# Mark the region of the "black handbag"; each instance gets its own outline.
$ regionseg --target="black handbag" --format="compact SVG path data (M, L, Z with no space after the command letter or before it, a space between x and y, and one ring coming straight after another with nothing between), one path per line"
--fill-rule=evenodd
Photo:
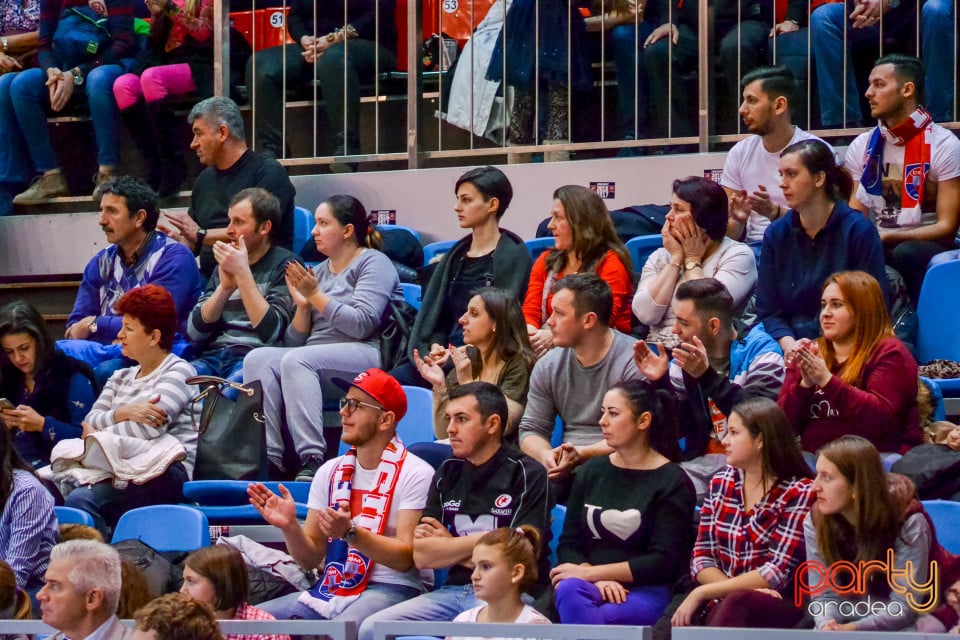
M193 479L198 480L231 479L240 480L266 480L268 476L268 465L265 434L261 383L257 380L247 384L239 384L214 376L195 376L186 380L187 384L195 384L206 388L192 399L193 403L204 400L199 425L196 424L196 411L192 412L195 430L199 431ZM237 391L236 399L226 398L224 392L228 387Z
M418 310L405 300L398 301L390 300L379 333L379 342L382 370L389 371L408 362L407 353L407 348L412 329Z

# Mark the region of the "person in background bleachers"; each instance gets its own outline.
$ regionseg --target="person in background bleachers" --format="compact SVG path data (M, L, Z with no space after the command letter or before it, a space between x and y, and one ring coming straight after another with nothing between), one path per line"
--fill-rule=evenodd
M247 64L246 83L254 109L255 147L277 158L286 156L283 129L285 91L292 88L308 90L315 79L327 116L329 135L335 145L334 156L359 154L360 150L360 84L377 83L377 74L395 70L397 38L394 0L322 0L318 1L289 0L289 33L297 43L270 48L256 53ZM330 169L336 173L353 171L348 163L333 163ZM288 123L287 136L298 135Z
M542 357L553 345L552 334L547 322L552 313L553 284L567 275L594 272L609 285L613 298L611 317L604 320L612 327L623 333L629 333L631 326L629 300L633 290L632 265L629 253L617 234L605 204L595 191L579 185L566 185L554 190L549 229L554 236L555 248L544 251L533 265L523 305L523 310L531 343L538 357Z
M375 623L399 620L451 621L459 614L482 605L474 589L472 559L475 545L487 532L503 527L515 528L528 524L543 532L543 545L549 544L552 492L544 469L538 464L501 439L508 412L505 398L495 385L485 382L470 382L452 391L448 406L449 432L454 456L443 463L433 476L422 517L413 534L413 560L418 569L450 569L445 584L433 591L377 612L363 620L358 631L359 640L373 640ZM538 582L530 590L535 597L544 595L549 569L547 554L541 554L538 565Z
M667 610L672 626L710 626L792 628L803 618L803 611L793 604L794 574L803 557L803 523L813 500L811 471L804 459L789 422L775 402L767 398L753 398L735 405L729 420L729 431L723 443L727 453L727 467L712 478L708 496L702 507L697 538L690 566L690 574L697 586L686 596L678 596ZM665 626L667 619L665 615L657 626Z
M692 484L676 461L679 457L677 425L672 392L652 389L645 381L632 380L614 386L604 395L600 423L604 440L614 453L589 460L576 473L567 507L567 512L557 551L558 565L550 572L561 623L652 625L663 613L670 600L671 585L683 573L692 545L690 524L695 505L695 492Z
M268 621L275 620L274 616L249 604L247 600L249 585L248 569L240 552L230 545L217 544L194 551L184 560L183 581L180 593L185 599L194 600L210 606L218 620L251 620ZM291 640L288 635L252 634L229 634L224 636L224 640Z
M83 51L58 26L72 16L72 9L88 10L86 0L42 1L39 31L39 67L19 72L10 82L8 93L0 95L0 138L15 136L21 138L14 144L20 151L9 158L8 168L17 179L30 178L37 173L41 174L27 190L14 197L13 203L19 205L41 204L52 198L69 195L69 190L51 141L47 118L48 110L59 114L70 104L86 102L89 106L97 144L99 168L94 177L94 196L102 183L115 175L119 162L120 140L119 112L112 91L113 82L132 64L135 53L133 0L106 0L103 4L109 40L99 49L89 43Z
M209 605L189 599L179 594L167 594L152 601L137 611L134 616L136 624L130 640L225 640L213 611Z
M921 9L920 28L920 35L922 46L922 56L926 70L925 84L927 89L926 106L935 122L949 122L954 121L956 114L954 106L956 84L955 61L958 54L956 36L956 19L957 13L955 0L923 0Z
M758 67L744 76L742 82L743 100L738 111L750 135L734 145L727 155L720 182L729 197L729 220L727 226L727 237L747 242L762 241L764 231L771 222L784 215L788 209L780 187L779 165L781 152L788 146L806 139L817 138L793 124L795 96L806 89L798 87L794 74L784 66Z
M195 458L197 435L191 413L196 387L185 382L197 373L191 365L171 352L177 324L173 299L161 286L152 284L132 289L117 302L115 308L123 316L123 326L118 336L123 348L123 355L137 364L113 373L86 418L82 439L61 441L52 453L54 476L66 498L66 505L86 511L93 516L97 527L108 540L112 528L126 510L154 504L176 503L180 501L182 484L191 478ZM98 446L86 441L93 438Z
M419 374L413 360L413 350L417 349L422 356L428 354L446 367L453 366L445 356L448 345L463 346L462 328L457 320L462 317L475 290L487 286L499 287L513 294L520 300L526 291L532 262L529 251L520 237L498 225L513 198L513 188L505 174L495 167L486 166L471 169L459 177L454 189L457 199L455 209L460 227L471 230L469 235L461 239L443 256L423 290L422 304L412 328L408 348L409 362L389 372L402 383L427 387L428 383Z
M65 542L72 540L92 540L100 542L104 542L103 534L94 527L76 523L64 523L59 525L59 542Z
M217 265L213 250L215 243L228 241L229 208L232 199L240 190L259 186L274 195L279 201L279 213L273 225L273 243L287 249L291 248L293 238L295 190L285 169L274 158L249 150L246 141L243 120L238 105L227 97L215 96L204 100L193 107L188 117L194 135L190 148L196 151L200 163L206 167L195 180L191 194L191 204L188 213L165 211L166 223L161 230L187 246L198 256L201 274L207 279L213 274Z
M778 401L787 413L805 451L813 452L842 435L855 434L864 437L881 451L903 453L911 447L922 443L917 404L917 364L907 348L894 334L879 285L872 276L861 271L835 273L825 281L821 296L820 324L822 335L817 341L802 339L786 354L788 369Z
M388 258L379 251L380 235L368 225L366 209L357 199L346 195L332 195L317 206L312 234L319 252L329 257L310 271L295 261L286 265L286 287L297 308L283 337L284 347L263 347L252 350L243 359L244 382L259 380L263 384L268 459L279 470L283 470L284 446L281 427L285 424L302 465L295 475L298 480L309 481L322 463L326 447L323 431L323 397L338 396L340 391L330 382L334 376L350 378L371 367L379 367L381 362L377 331L391 301L403 300L397 272Z
M36 477L33 470L19 455L15 449L8 429L0 427L0 511L0 559L8 563L15 573L17 586L34 595L42 584L51 549L57 542L58 531L53 498Z
M874 58L885 52L904 50L907 44L915 41L915 36L918 0L857 0L853 1L833 0L812 10L810 17L810 42L817 79L822 128L849 128L862 126L865 122L862 114L856 62L866 58Z
M538 563L542 548L541 535L537 529L529 525L522 525L516 528L502 527L486 533L479 539L474 548L472 557L473 571L471 578L476 596L483 604L458 614L453 621L460 622L533 624L550 624L550 620L531 606L521 601L521 594L537 583ZM467 640L467 637L449 637L445 640Z
M49 464L51 448L61 439L78 437L82 431L81 422L100 391L89 365L66 355L57 348L40 313L28 303L17 301L0 308L0 397L10 401L10 406L0 406L0 419L5 429L10 431L14 445L21 457L35 469Z
M872 117L880 119L877 127L858 136L849 146L845 156L844 166L857 186L850 203L877 224L887 263L903 276L912 299L915 304L930 260L937 253L953 248L960 223L960 143L954 133L934 123L931 116L923 107L925 90L923 65L919 59L892 53L877 60L870 74L870 85L865 94L870 103Z
M759 325L748 329L734 319L733 299L722 283L712 277L682 283L677 289L672 307L676 318L673 331L681 342L668 354L662 343L657 345L657 354L643 340L634 345L634 355L638 371L651 382L661 381L677 395L677 406L685 412L678 420L685 443L683 468L696 486L698 502L702 502L712 476L727 463L721 441L727 435L728 418L733 406L751 397L776 399L784 379L784 360L778 344Z
M853 434L832 441L818 451L813 491L816 499L803 524L807 561L834 570L839 562L856 563L861 568L870 563L882 563L887 569L882 572L871 572L864 585L866 597L848 594L838 595L830 584L812 596L811 607L817 630L872 632L916 630L918 615L912 606L921 607L940 595L940 585L933 579L934 586L926 591L918 589L923 585L929 586L931 551L936 542L926 515L915 499L912 482L897 474L886 474L877 449L867 440ZM811 585L824 582L823 571L810 567L802 584ZM900 575L896 581L900 592L891 590L887 575ZM860 605L863 601L871 602L864 616Z
M461 385L474 381L486 381L497 385L507 398L509 417L504 427L504 436L515 442L517 425L523 412L529 387L530 372L536 360L530 345L519 304L511 293L501 289L486 287L478 290L468 304L467 310L459 321L463 329L464 347L452 347L449 352L455 367L446 375L440 365L428 355L423 359L415 349L414 357L421 375L432 385L434 394L434 432L438 439L448 438L446 410L450 393Z
M781 188L790 210L770 225L764 235L757 287L756 311L767 332L778 341L786 354L800 338L814 339L819 335L819 303L823 282L834 272L849 270L862 270L871 274L885 291L887 282L880 239L873 224L847 204L852 188L850 176L837 165L833 151L820 140L806 140L790 145L782 152L780 162Z
M30 598L26 591L17 585L15 573L7 562L0 560L0 620L29 620L33 619L32 607ZM30 636L22 635L0 635L5 640L29 640Z
M669 213L662 229L663 247L651 254L643 268L631 308L639 321L649 327L648 341L672 344L675 318L671 305L676 288L682 283L707 278L718 279L733 297L735 317L740 315L752 293L757 279L756 261L752 250L744 244L726 236L728 217L728 197L720 185L706 178L693 176L673 182Z
M0 104L7 102L10 84L15 77L15 72L34 66L39 39L37 30L40 12L40 0L11 0L0 4ZM12 198L20 192L29 180L30 176L25 173L20 174L15 162L11 164L12 159L26 152L18 147L23 138L19 136L0 136L0 217L13 213Z
M552 313L547 323L555 345L532 369L527 405L519 427L520 449L546 468L549 478L557 484L561 496L565 495L574 469L592 457L609 455L612 451L602 438L598 426L602 411L601 402L605 391L622 382L640 377L632 356L635 339L611 328L609 320L613 303L609 285L594 273L567 275L552 285L553 298ZM558 415L562 421L561 445L554 447L551 443Z
M121 176L104 183L101 188L99 224L110 246L97 253L86 265L76 300L67 322L66 339L57 345L67 353L96 367L100 385L117 369L123 366L120 345L115 342L123 320L115 312L114 305L128 290L148 284L156 284L165 288L173 297L177 312L177 328L183 327L202 290L203 284L194 258L187 249L157 230L159 212L156 195L144 181L130 176Z
M116 549L104 543L86 540L75 540L56 545L51 551L49 566L44 577L45 585L37 595L44 623L59 631L50 640L132 640L135 632L121 624L116 614L121 588L121 559Z
M434 469L407 450L396 434L396 426L408 410L405 392L396 380L380 369L370 368L349 381L337 377L332 381L346 393L339 403L344 442L351 446L345 455L326 461L311 481L306 522L299 524L292 495L281 483L279 496L261 484L250 484L248 491L251 503L268 523L280 529L293 558L304 570L318 569L319 580L311 589L261 603L260 608L281 619L295 618L363 622L375 614L423 593L420 571L414 562L415 529L425 504Z
M205 98L213 93L213 0L145 0L151 15L149 45L139 56L137 65L133 72L121 76L114 82L113 91L122 116L127 120L127 129L138 145L149 170L151 184L162 198L178 191L186 175L186 168L176 143L182 122L165 102L171 96L178 97L193 93Z
M192 362L199 374L231 378L242 371L244 357L255 348L277 344L284 334L295 307L286 283L287 263L300 261L298 257L288 250L274 244L273 238L278 227L281 213L279 200L265 189L255 187L242 190L233 196L229 208L226 241L216 241L211 252L218 266L188 319L188 334L191 340L201 345L200 355Z

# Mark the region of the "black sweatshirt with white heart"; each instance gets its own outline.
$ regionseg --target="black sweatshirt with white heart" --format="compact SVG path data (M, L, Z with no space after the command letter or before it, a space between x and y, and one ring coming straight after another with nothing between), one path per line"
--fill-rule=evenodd
M687 569L694 539L693 517L695 504L695 492L691 482L679 464L668 463L654 470L633 470L614 466L607 455L590 460L577 470L567 506L567 512L558 548L558 560L562 563L601 565L628 561L635 585L671 584Z

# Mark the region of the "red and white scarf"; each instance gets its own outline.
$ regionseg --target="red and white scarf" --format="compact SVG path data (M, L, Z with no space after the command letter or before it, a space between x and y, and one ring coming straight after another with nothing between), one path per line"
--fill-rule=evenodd
M904 122L890 129L880 123L872 134L865 152L861 179L857 191L857 199L872 211L883 211L887 206L883 194L883 151L885 142L904 148L903 170L901 196L901 207L897 220L898 226L915 226L921 224L923 199L926 178L931 166L932 116L922 108L917 108Z
M330 507L336 508L343 502L350 504L354 524L358 527L381 535L386 526L395 490L407 452L400 439L395 436L382 453L374 487L368 492L354 496L352 488L352 481L356 466L356 447L352 447L339 461L331 476L329 494ZM329 619L341 612L365 590L374 562L340 538L329 540L322 573L316 585L300 595L299 601Z

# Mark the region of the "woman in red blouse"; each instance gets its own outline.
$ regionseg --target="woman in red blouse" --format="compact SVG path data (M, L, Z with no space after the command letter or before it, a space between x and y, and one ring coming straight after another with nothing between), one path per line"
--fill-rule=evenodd
M917 363L903 343L895 336L879 284L873 276L863 271L838 272L827 279L822 290L820 320L821 336L817 341L801 340L785 354L787 373L778 400L801 439L803 450L813 452L842 436L850 434L866 437L879 451L901 453L922 442L917 402Z
M631 327L631 311L629 302L633 291L632 264L628 251L617 235L604 202L593 190L577 185L565 185L554 191L550 222L548 228L555 238L555 249L542 253L533 265L525 299L522 307L532 345L539 358L553 346L552 334L546 324L552 312L552 285L565 275L593 271L609 284L613 295L613 308L610 327L629 334Z
M728 466L714 476L702 508L698 534L691 562L691 575L697 585L684 599L672 616L672 626L704 625L712 626L791 628L801 620L804 612L793 605L794 572L804 555L803 523L812 503L812 471L806 463L786 416L774 402L766 398L753 398L735 405L728 420L728 434L723 440Z

